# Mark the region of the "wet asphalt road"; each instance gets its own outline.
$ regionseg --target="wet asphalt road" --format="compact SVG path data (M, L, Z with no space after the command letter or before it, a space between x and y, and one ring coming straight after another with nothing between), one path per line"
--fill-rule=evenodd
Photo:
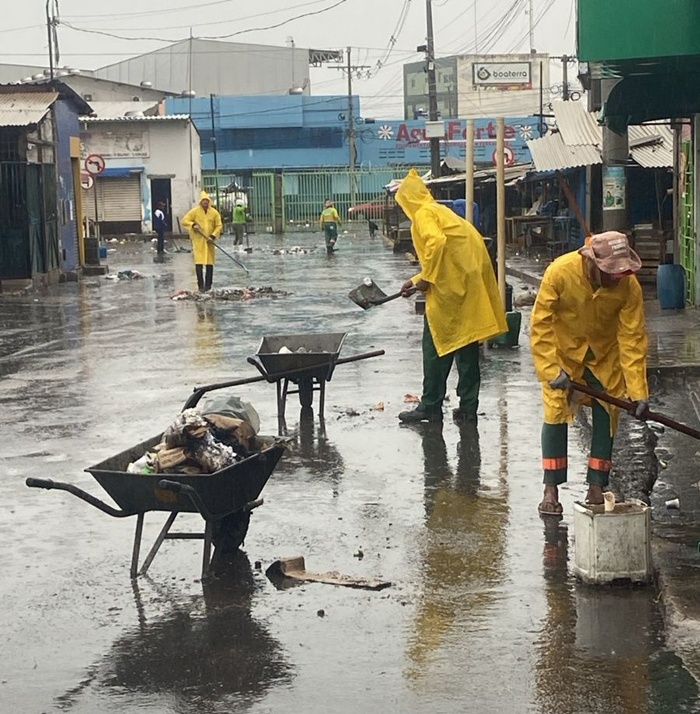
M363 312L345 297L368 274L389 293L413 272L406 259L362 234L341 236L336 256L326 257L319 234L253 237L254 253L240 256L251 270L249 277L219 254L214 286L269 285L292 295L239 302L172 302L170 294L195 287L190 254L174 253L158 264L149 245L121 244L108 257L111 272L137 268L147 279L114 282L94 277L29 296L1 298L0 398L5 418L0 480L3 546L0 555L0 712L35 712L204 714L230 712L412 712L671 713L700 711L696 684L667 646L653 588L588 588L567 575L568 518L545 531L535 509L540 496L539 449L540 402L527 348L485 351L479 431L445 420L444 426L400 427L396 417L407 393L420 394L420 318L408 299ZM135 519L115 520L67 494L25 488L27 475L69 481L102 497L100 487L82 469L161 431L172 420L195 385L257 374L246 362L263 334L348 331L342 356L383 347L385 357L337 367L327 391L326 421L302 419L294 396L287 403L287 429L300 435L264 490L265 505L254 513L244 551L207 584L199 580L201 544L189 541L166 542L146 577L130 582L128 570ZM389 579L393 587L376 593L313 583L278 591L263 573L276 556L305 555L307 568ZM276 433L274 386L262 383L236 390L258 408L265 433ZM571 485L562 493L566 514L583 492L584 456L571 438ZM165 516L148 514L144 542L153 540ZM319 247L306 254L273 254L272 247ZM201 518L184 515L175 524L199 529Z

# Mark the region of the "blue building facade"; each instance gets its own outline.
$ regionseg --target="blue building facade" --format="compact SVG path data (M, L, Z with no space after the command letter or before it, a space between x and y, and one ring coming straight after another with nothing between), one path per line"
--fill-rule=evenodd
M240 173L256 170L347 168L349 161L348 132L348 99L344 96L319 96L284 95L280 96L248 96L201 98L173 98L166 101L167 114L190 114L201 136L202 170L214 170L213 138L216 134L218 171ZM353 97L353 111L357 169L369 171L392 167L426 166L430 164L429 147L424 120L364 120L361 115L359 97ZM530 156L526 141L536 137L538 121L535 117L505 118L506 150L508 163L529 163ZM480 165L493 165L496 139L496 121L488 118L475 121L475 162ZM441 143L441 155L464 159L466 122L457 118L445 121L445 135Z

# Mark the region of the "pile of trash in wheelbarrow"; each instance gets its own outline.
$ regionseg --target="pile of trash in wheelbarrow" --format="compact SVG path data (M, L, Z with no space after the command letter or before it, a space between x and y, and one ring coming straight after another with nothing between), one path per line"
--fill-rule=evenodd
M137 516L130 573L132 578L146 573L164 541L168 539L200 539L204 541L202 577L209 573L212 544L222 553L231 553L242 545L248 530L251 512L264 503L259 496L287 447L281 439L258 435L259 418L252 406L235 397L212 398L199 410L196 403L188 405L164 432L87 469L119 507L114 507L72 484L45 479L28 478L25 483L30 487L66 491L113 517ZM169 511L169 516L139 570L139 560L145 513L150 511ZM169 532L177 516L181 512L199 513L205 520L205 533Z

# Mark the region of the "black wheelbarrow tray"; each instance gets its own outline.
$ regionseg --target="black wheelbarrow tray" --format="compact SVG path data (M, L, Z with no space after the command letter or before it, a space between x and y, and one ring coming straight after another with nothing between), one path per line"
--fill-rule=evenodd
M202 577L209 573L212 544L223 552L235 551L242 544L248 529L251 511L262 504L261 493L285 450L285 445L269 437L257 437L269 441L261 450L234 464L211 474L184 475L163 473L155 474L129 473L126 468L161 441L160 434L87 469L119 507L113 507L72 484L33 478L26 479L26 486L67 491L113 517L137 516L130 573L132 578L146 573L165 539L204 539ZM167 511L171 513L139 570L138 565L145 513L150 511ZM205 520L205 533L170 533L170 529L180 512L199 513Z
M325 399L325 384L331 380L336 365L360 360L382 355L384 351L380 350L339 359L339 355L346 337L348 333L303 333L299 334L275 335L263 336L255 356L248 358L248 362L256 367L265 380L276 383L278 419L284 419L287 395L298 393L301 407L311 407L313 402L313 391L319 391L319 415L323 419ZM290 383L294 384L296 388L290 388Z

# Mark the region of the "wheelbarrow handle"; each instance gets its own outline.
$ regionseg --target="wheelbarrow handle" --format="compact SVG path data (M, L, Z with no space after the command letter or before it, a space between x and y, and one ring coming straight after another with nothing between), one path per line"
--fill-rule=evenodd
M606 393L592 389L586 385L572 381L571 385L573 389L589 396L601 402L605 402L624 410L629 411L633 410L635 406L634 402L617 398ZM700 431L676 421L665 415L657 412L649 411L645 415L644 420L653 421L700 440Z
M376 300L371 300L370 303L372 306L381 305L396 299L403 296L408 296L412 295L417 292L417 288L413 287L406 291L401 291L384 297Z
M37 488L41 488L49 490L53 489L55 486L55 482L50 479L43 479L28 477L25 482L28 487Z
M72 484L54 481L50 479L40 479L29 477L24 481L28 487L37 488L41 488L49 490L53 489L66 491L104 512L114 517L120 518L135 515L135 512L121 510L113 507Z

